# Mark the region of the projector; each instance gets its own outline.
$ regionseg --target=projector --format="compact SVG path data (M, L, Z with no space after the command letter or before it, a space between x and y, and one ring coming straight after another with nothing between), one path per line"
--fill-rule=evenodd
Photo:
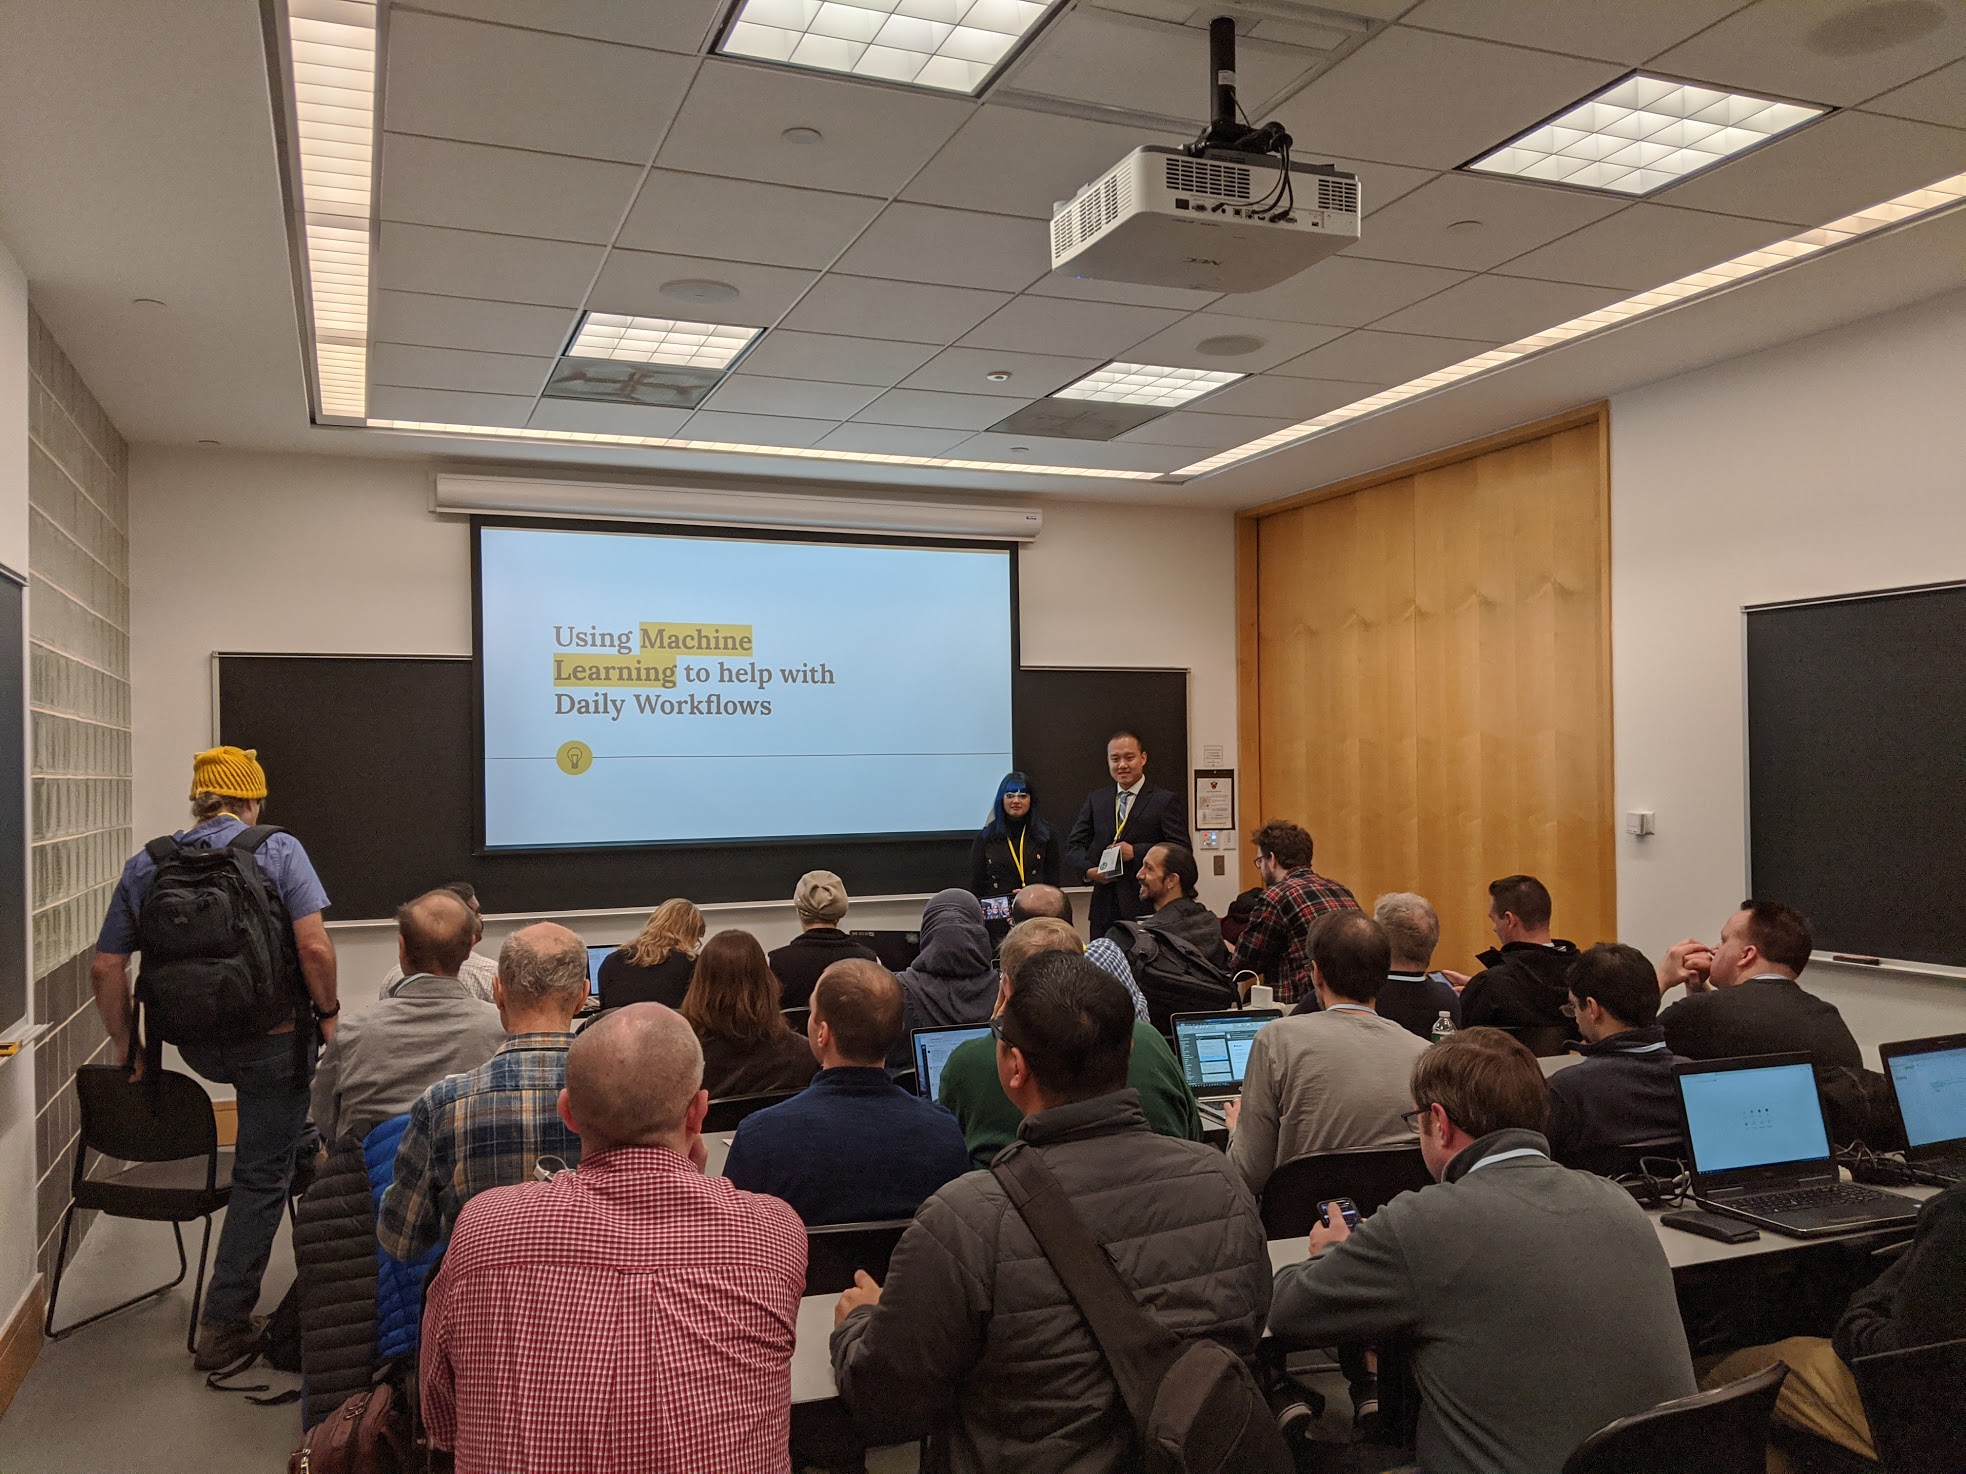
M1361 211L1358 177L1327 165L1300 164L1272 155L1211 148L1198 152L1153 145L1138 148L1053 211L1049 254L1054 275L1224 293L1252 293L1283 281L1359 239Z

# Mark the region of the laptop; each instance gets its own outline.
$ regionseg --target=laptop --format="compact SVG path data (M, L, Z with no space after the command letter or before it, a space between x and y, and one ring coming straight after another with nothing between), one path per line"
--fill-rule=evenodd
M972 1039L990 1037L990 1026L986 1023L929 1027L912 1031L911 1040L917 1078L917 1093L930 1101L938 1099L940 1077L949 1057L958 1047Z
M1678 1063L1675 1070L1691 1163L1693 1195L1701 1206L1792 1237L1811 1238L1914 1223L1920 1204L1904 1196L1839 1181L1823 1116L1814 1071L1805 1053Z
M619 949L619 944L587 945L587 968L590 985L590 996L598 997L600 986L600 968L603 961Z
M1239 1097L1254 1037L1266 1025L1283 1014L1279 1009L1203 1013L1182 1013L1171 1016L1176 1052L1187 1083L1195 1096L1205 1129L1226 1129L1226 1104Z
M1966 1033L1882 1045L1880 1052L1907 1138L1906 1160L1919 1181L1946 1187L1966 1179Z

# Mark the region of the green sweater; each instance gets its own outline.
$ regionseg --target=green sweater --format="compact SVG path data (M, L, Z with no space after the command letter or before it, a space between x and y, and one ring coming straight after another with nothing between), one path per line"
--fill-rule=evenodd
M963 1044L950 1054L941 1074L938 1102L953 1112L962 1126L973 1166L986 1168L997 1154L1016 1138L1022 1115L1006 1096L997 1075L994 1039L980 1038ZM1136 1020L1127 1084L1139 1093L1144 1114L1156 1134L1199 1142L1203 1128L1194 1098L1167 1041L1148 1022Z

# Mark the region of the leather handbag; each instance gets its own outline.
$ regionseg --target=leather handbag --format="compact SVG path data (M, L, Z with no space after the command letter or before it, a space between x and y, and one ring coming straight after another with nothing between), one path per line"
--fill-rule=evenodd
M327 1418L307 1432L300 1447L290 1457L288 1474L407 1474L418 1465L414 1461L416 1442L405 1402L392 1382L384 1380L349 1398Z

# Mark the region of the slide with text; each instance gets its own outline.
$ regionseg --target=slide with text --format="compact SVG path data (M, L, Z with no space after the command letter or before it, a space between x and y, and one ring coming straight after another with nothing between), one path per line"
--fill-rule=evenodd
M489 848L964 831L980 826L1011 756L1011 554L1006 550L904 547L485 526L479 531L485 835Z

